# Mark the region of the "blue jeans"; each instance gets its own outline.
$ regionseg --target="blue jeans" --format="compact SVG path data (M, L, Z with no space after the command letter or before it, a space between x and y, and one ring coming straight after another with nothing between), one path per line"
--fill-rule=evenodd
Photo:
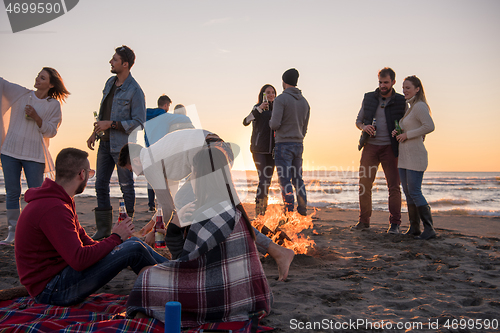
M271 154L252 153L253 158L257 171L259 179L259 182L256 195L256 203L258 199L267 199L269 189L275 166L274 160Z
M418 207L423 206L427 206L428 204L425 198L422 193L421 188L424 172L422 171L417 171L399 168L399 173L402 187L406 197L407 204L413 204Z
M307 211L307 204L306 189L302 177L302 164L303 144L301 143L287 142L289 143L276 143L275 148L275 162L285 209L287 211L291 212L294 208L294 197L292 185L295 189L297 197L297 201L298 205L297 210L301 215L306 215Z
M119 153L110 153L110 141L101 141L99 146L97 155L96 176L95 186L98 208L103 209L111 208L110 197L110 181L115 165L117 168L118 179L128 215L132 215L134 211L135 201L135 194L133 174L132 172L124 168L117 166Z
M29 188L42 186L43 181L43 177L45 166L46 164L32 161L22 160L1 154L0 157L2 165L6 192L6 209L20 209L21 183L21 172L23 168L26 179Z
M65 268L49 282L43 291L34 298L37 303L65 306L80 303L103 286L110 281L122 270L130 266L137 275L142 268L164 262L168 260L156 252L146 244L137 238L133 237L116 246L108 255L90 267L80 272L75 270L69 266Z

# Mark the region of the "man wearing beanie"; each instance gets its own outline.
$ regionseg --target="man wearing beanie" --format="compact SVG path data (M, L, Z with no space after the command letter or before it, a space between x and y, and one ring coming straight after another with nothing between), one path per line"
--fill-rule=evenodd
M310 112L310 107L307 101L303 96L300 89L296 88L299 74L295 67L284 72L282 79L283 93L275 98L270 124L271 129L275 130L275 143L274 156L283 199L286 213L294 210L294 199L293 186L297 195L297 201L298 205L297 210L301 215L306 215L307 211L307 202L306 191L302 176L302 166L303 140L306 135Z

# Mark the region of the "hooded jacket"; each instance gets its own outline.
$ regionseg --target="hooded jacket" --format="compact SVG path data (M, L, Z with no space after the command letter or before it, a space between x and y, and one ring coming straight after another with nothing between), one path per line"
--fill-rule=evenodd
M19 277L21 282L27 289L30 295L34 297L41 293L49 282L68 265L77 271L82 271L96 263L112 251L121 241L120 237L114 234L99 243L89 237L79 223L74 201L60 185L47 178L41 187L28 189L25 194L25 200L28 204L23 210L19 218L16 229L15 250L16 263Z
M271 129L275 130L275 143L292 142L302 143L307 131L307 129L310 113L310 107L307 101L303 96L300 90L295 87L291 87L284 90L284 92L275 98L274 102L272 115L269 123Z

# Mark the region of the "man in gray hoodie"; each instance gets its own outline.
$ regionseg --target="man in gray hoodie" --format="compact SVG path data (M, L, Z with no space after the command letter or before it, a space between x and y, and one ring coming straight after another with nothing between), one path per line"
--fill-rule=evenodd
M302 168L303 140L306 135L310 112L310 107L307 101L302 95L301 91L296 87L299 75L298 71L294 68L285 71L282 77L283 82L282 84L284 91L275 99L270 124L271 129L275 130L275 141L274 156L283 199L285 207L285 211L290 212L294 210L294 197L292 185L295 189L297 196L297 201L298 205L297 210L299 214L306 215L307 211L307 202L306 191L302 176Z

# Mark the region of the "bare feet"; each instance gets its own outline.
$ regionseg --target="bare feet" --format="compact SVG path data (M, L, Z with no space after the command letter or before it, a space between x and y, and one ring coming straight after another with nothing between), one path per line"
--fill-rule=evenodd
M278 270L279 276L278 281L285 281L288 275L290 265L293 260L295 254L293 250L283 247L278 245L273 242L271 242L269 246L268 251L269 255L275 260L278 266Z

